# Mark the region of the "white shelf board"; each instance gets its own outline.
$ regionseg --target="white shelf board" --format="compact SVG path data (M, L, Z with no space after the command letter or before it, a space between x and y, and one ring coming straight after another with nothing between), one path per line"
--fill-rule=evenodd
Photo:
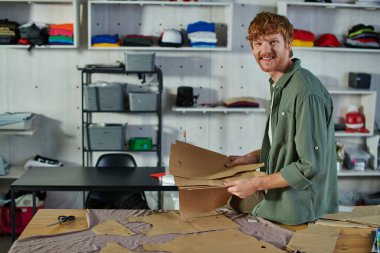
M361 48L357 48L339 47L299 47L295 46L291 48L295 49L293 50L312 51L317 51L336 52L340 52L359 53L380 53L380 48L378 49Z
M336 137L369 137L374 135L371 133L349 133L342 131L337 131L335 134Z
M14 129L0 129L0 135L25 135L32 136L37 131L38 127L37 126L33 126L29 129L24 130Z
M368 170L362 171L344 170L340 170L342 171L338 171L338 176L341 177L366 177L379 176L380 178L380 171L376 170Z
M128 47L124 46L116 47L96 47L92 46L88 49L95 50L115 50L113 51L122 50L126 50L147 51L229 51L231 50L227 47L161 47L157 46L149 47Z
M170 1L122 1L118 0L114 1L102 0L90 0L89 2L95 3L98 4L124 4L139 5L144 6L142 5L146 5L175 6L231 6L231 3L211 2L190 2Z
M180 112L184 113L189 112L211 113L260 113L265 112L265 108L229 108L222 106L217 106L215 107L188 107L190 108L184 107L174 107L173 106L172 111L176 112Z
M26 171L23 166L11 166L9 174L4 176L0 176L0 180L3 179L17 179L21 177Z
M43 45L41 46L36 46L33 48L40 49L72 49L78 47L75 45ZM8 45L1 45L0 47L2 48L6 48L23 49L28 49L29 47L29 45L22 45L14 44L10 44Z
M330 94L351 95L363 95L376 94L376 91L374 91L366 89L357 89L345 86L332 86L326 85L326 89L328 90Z
M285 4L290 5L309 6L321 7L328 8L347 8L360 9L364 9L373 10L380 9L380 5L368 5L360 4L340 3L325 3L307 2L285 2Z

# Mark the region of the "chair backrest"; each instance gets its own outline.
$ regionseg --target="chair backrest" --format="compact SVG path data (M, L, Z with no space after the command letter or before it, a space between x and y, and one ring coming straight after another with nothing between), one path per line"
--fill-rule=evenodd
M137 167L136 161L135 160L132 155L124 153L111 153L107 154L104 154L99 157L96 164L96 167Z

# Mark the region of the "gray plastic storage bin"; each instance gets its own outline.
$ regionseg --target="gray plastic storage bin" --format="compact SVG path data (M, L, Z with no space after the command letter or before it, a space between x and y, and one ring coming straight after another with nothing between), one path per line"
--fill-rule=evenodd
M130 112L131 111L153 111L157 110L157 103L158 93L149 93L138 92L134 93L128 93L129 105Z
M126 71L145 72L151 72L155 70L155 53L148 53L130 52L126 52L124 53L125 59L125 69Z
M84 106L86 110L91 111L98 111L99 109L98 99L97 92L97 87L96 87L92 85L88 85L84 87Z
M94 124L88 127L89 135L88 133L89 138L88 147L89 150L123 150L125 147L125 129L126 125L118 124L107 124L103 126Z
M124 111L125 107L125 84L115 83L97 83L93 84L89 84L87 87L86 85L84 91L85 103L85 108L89 111Z

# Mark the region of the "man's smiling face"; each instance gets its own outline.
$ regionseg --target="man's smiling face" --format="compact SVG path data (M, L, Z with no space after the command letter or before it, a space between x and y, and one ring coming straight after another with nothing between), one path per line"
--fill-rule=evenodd
M287 69L290 58L290 54L291 48L290 42L285 42L284 37L279 33L265 36L260 36L257 40L253 40L251 45L252 47L252 52L257 62L263 71L266 72L274 74L273 72L280 72L284 73Z

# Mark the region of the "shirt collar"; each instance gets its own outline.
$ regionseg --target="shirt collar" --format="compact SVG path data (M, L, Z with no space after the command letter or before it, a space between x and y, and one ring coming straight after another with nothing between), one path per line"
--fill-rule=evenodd
M301 60L296 58L293 58L292 61L293 61L293 65L284 73L276 83L275 87L283 88L288 82L288 81L293 74L299 69L301 68ZM270 85L271 83L271 87L272 89L273 85L274 82L271 77L269 80Z

